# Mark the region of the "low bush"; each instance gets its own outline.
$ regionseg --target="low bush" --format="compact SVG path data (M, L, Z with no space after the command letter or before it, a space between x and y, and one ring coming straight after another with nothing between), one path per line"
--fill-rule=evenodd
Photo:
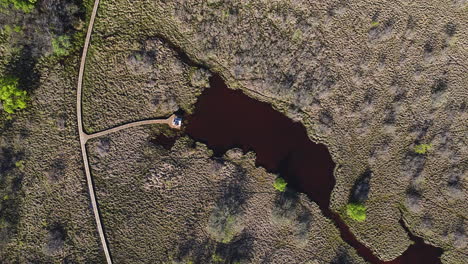
M432 149L432 145L430 144L419 144L414 147L414 151L418 154L426 154L427 152L428 151Z
M70 40L70 37L66 35L63 35L52 39L52 44L53 54L59 56L65 56L69 54L71 47L72 49L72 44Z
M346 209L347 215L354 220L360 222L365 221L366 217L366 209L365 205L358 203L349 203L348 205L347 203Z
M2 102L4 111L11 114L16 110L22 109L26 108L26 102L28 98L27 92L22 90L18 88L18 79L13 77L5 77L0 79L0 101Z
M283 178L279 177L277 177L273 185L275 189L281 192L284 192L286 189L287 183Z
M12 6L16 9L20 10L26 13L28 13L32 11L35 7L37 0L0 0L0 5L7 7L11 5Z
M224 263L225 261L221 256L215 253L212 256L212 261L215 263Z

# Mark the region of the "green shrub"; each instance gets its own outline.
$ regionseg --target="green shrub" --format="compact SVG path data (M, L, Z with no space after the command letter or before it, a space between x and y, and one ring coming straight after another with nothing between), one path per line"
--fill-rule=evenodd
M8 36L12 34L13 32L20 33L22 32L22 27L17 25L13 26L8 25L4 25L3 30L2 28L1 32Z
M9 25L4 25L3 30L2 28L2 33L3 33L8 36L13 32L13 28Z
M287 184L287 183L283 178L279 177L277 177L273 185L275 189L281 192L284 192L286 188Z
M37 0L0 0L0 5L7 7L11 5L16 9L20 10L26 13L28 13L32 11L35 7Z
M426 154L427 152L428 151L432 149L432 145L430 144L419 144L414 147L414 151L419 154Z
M66 35L63 35L52 39L52 42L53 54L59 56L64 56L68 55L70 50L72 46L72 44L70 40L70 37Z
M346 209L347 215L354 220L360 222L364 221L366 218L366 208L363 204L355 203L349 203L348 205L347 203Z
M298 29L293 33L292 40L293 42L297 43L301 42L302 38L303 38L303 34L301 30L299 29Z
M20 160L20 161L15 162L15 167L21 169L25 168L24 167L24 160Z
M221 256L215 253L212 256L212 261L215 263L224 263L225 261Z
M15 110L23 109L26 108L26 102L28 98L27 96L27 92L19 89L18 86L18 79L13 77L5 77L0 79L0 101L2 102L4 111L8 113L14 113Z
M13 31L17 33L21 33L23 30L23 28L21 26L17 25L13 27Z

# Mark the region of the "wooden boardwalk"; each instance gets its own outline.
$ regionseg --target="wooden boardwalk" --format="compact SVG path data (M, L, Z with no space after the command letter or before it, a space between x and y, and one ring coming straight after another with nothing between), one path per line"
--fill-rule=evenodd
M77 123L81 149L90 200L102 248L104 252L107 264L112 264L112 260L103 229L103 225L100 218L97 201L96 199L92 177L90 170L86 147L86 142L90 139L99 137L125 129L142 125L157 124L166 124L173 128L178 129L181 127L174 125L173 121L176 116L174 115L166 119L160 119L139 121L126 124L95 133L91 134L86 134L83 129L82 116L82 89L84 70L87 53L89 46L94 23L100 0L95 0L88 27L83 49L79 71L77 87L77 102L76 107Z

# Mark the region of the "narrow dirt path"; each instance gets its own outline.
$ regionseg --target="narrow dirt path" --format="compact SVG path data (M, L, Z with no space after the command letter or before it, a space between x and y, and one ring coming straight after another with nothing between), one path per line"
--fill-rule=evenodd
M112 264L112 260L109 251L102 224L100 217L94 189L92 177L90 171L89 163L86 148L86 144L87 140L105 135L125 129L138 126L150 124L167 124L171 127L176 129L180 127L173 125L174 115L166 119L147 120L134 122L122 125L89 135L84 132L82 120L82 89L84 70L88 48L89 47L91 35L96 15L100 0L95 0L88 27L83 49L79 71L77 87L77 101L76 108L77 122L80 141L81 150L87 182L88 190L90 196L91 204L101 243L106 258L107 264Z

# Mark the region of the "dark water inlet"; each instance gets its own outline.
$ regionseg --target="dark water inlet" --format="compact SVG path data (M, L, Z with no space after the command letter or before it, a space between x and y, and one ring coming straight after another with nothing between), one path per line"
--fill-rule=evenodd
M199 98L193 115L188 118L188 123L185 130L187 134L196 140L206 143L214 152L216 156L221 156L229 149L236 147L240 148L244 151L254 151L257 157L256 164L265 168L270 172L278 173L288 182L288 186L300 192L307 194L310 199L318 204L324 215L333 221L339 230L343 240L356 249L360 256L371 263L412 264L440 263L440 257L443 252L442 249L425 244L423 240L412 235L407 228L403 225L414 243L398 258L389 262L380 261L370 249L356 239L340 216L329 209L330 198L335 182L333 172L335 165L325 145L315 143L310 140L303 125L295 122L272 108L269 104L257 101L247 96L238 90L230 90L219 75L214 75L210 80L210 88L205 90Z
M334 185L335 180L332 173L335 166L325 146L310 141L303 126L299 123L292 122L288 117L276 111L268 104L259 102L248 97L240 91L228 89L219 76L215 76L210 79L211 87L200 96L196 106L195 114L190 117L185 131L196 140L204 142L219 156L223 155L227 150L236 147L242 148L244 152L253 151L257 154L256 163L271 172L279 172L288 182L289 186L296 186L298 191L310 193L311 198L324 208L328 208L330 195Z

